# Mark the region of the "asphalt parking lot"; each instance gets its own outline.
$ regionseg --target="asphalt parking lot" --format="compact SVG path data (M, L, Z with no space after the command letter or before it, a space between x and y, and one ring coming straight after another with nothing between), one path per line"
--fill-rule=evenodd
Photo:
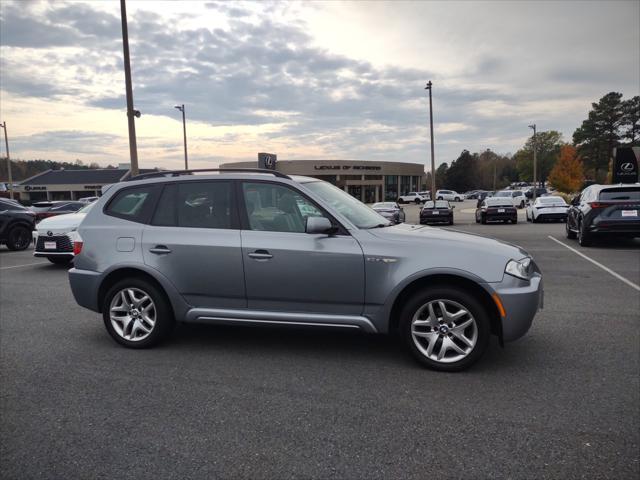
M417 365L393 338L319 331L189 325L178 327L173 340L151 351L129 351L116 345L105 332L100 316L75 305L64 269L32 256L31 251L11 252L0 246L0 477L5 478L369 478L637 478L640 473L640 293L634 286L640 284L640 240L628 240L582 248L564 237L564 224L526 224L523 210L518 225L478 225L473 220L473 201L456 204L454 229L491 236L520 245L533 255L544 273L545 304L528 335L502 349L494 341L483 360L469 371L453 374L432 372ZM406 206L407 220L415 223L418 207Z

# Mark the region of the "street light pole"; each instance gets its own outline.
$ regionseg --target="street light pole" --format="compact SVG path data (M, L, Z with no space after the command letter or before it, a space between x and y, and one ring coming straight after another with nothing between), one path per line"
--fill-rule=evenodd
M529 125L529 128L533 129L533 184L534 184L532 196L533 201L535 202L537 195L537 147L536 128L536 124L532 124L534 125Z
M436 194L435 165L434 154L434 142L433 125L432 102L432 83L433 82L429 81L424 89L429 91L429 102L430 124L430 138L431 160L431 200L435 202Z
M10 157L6 125L6 121L0 125L4 130L5 143L7 159L7 163L8 177L9 188L10 198L14 199L13 181L12 176L12 170Z
M123 49L125 76L128 126L130 153L130 170L132 177L139 174L138 166L137 147L134 116L140 116L140 113L134 110L133 99L131 73L127 21L125 0L120 0L121 10L122 35L123 39Z
M497 175L497 157L494 157L494 164L493 183L493 191L496 191ZM491 153L492 153L490 149L488 148L487 147L486 152L487 156L490 157Z
M185 170L189 170L188 169L187 143L186 128L185 108L184 104L180 105L177 105L173 107L175 108L182 112L183 126L184 149Z

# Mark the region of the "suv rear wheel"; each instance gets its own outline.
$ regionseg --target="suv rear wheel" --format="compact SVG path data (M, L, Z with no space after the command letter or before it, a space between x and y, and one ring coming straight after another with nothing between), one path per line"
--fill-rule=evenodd
M576 233L571 230L569 226L569 223L568 218L565 222L566 237L569 239L575 239L576 237Z
M578 242L581 246L585 247L590 246L592 242L592 238L591 234L587 230L587 228L584 221L581 221L578 228Z
M16 225L8 232L6 244L9 250L16 251L20 250L24 250L28 248L32 240L31 233L29 229L22 225Z
M168 336L174 325L173 313L167 300L157 287L144 279L136 278L131 278L119 281L109 289L103 303L103 318L106 329L115 341L126 347L133 348L146 348L154 346Z
M486 311L476 298L455 287L437 287L416 294L408 301L401 313L400 323L402 336L413 356L422 364L434 370L447 371L458 371L468 368L480 358L487 348L490 334L490 322Z

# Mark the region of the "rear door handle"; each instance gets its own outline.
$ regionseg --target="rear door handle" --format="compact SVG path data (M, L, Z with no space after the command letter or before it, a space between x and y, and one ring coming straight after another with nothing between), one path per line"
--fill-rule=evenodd
M150 252L156 254L160 255L161 254L167 254L171 253L171 250L167 247L163 245L157 245L154 247L149 249Z
M248 254L249 257L258 260L266 260L270 259L274 256L271 254L266 250L257 250Z

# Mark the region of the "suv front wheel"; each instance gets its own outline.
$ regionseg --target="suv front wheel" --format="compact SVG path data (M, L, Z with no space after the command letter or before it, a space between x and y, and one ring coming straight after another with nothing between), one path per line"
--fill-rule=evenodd
M468 368L480 358L487 348L490 334L490 324L488 315L484 308L476 298L461 290L454 287L438 287L418 293L409 300L401 312L401 334L413 356L422 364L435 370L446 371L458 371Z
M114 340L125 347L140 349L154 346L168 336L174 325L174 319L172 310L167 300L157 287L144 279L136 278L132 278L119 281L109 289L104 299L103 306L103 318L106 329Z

